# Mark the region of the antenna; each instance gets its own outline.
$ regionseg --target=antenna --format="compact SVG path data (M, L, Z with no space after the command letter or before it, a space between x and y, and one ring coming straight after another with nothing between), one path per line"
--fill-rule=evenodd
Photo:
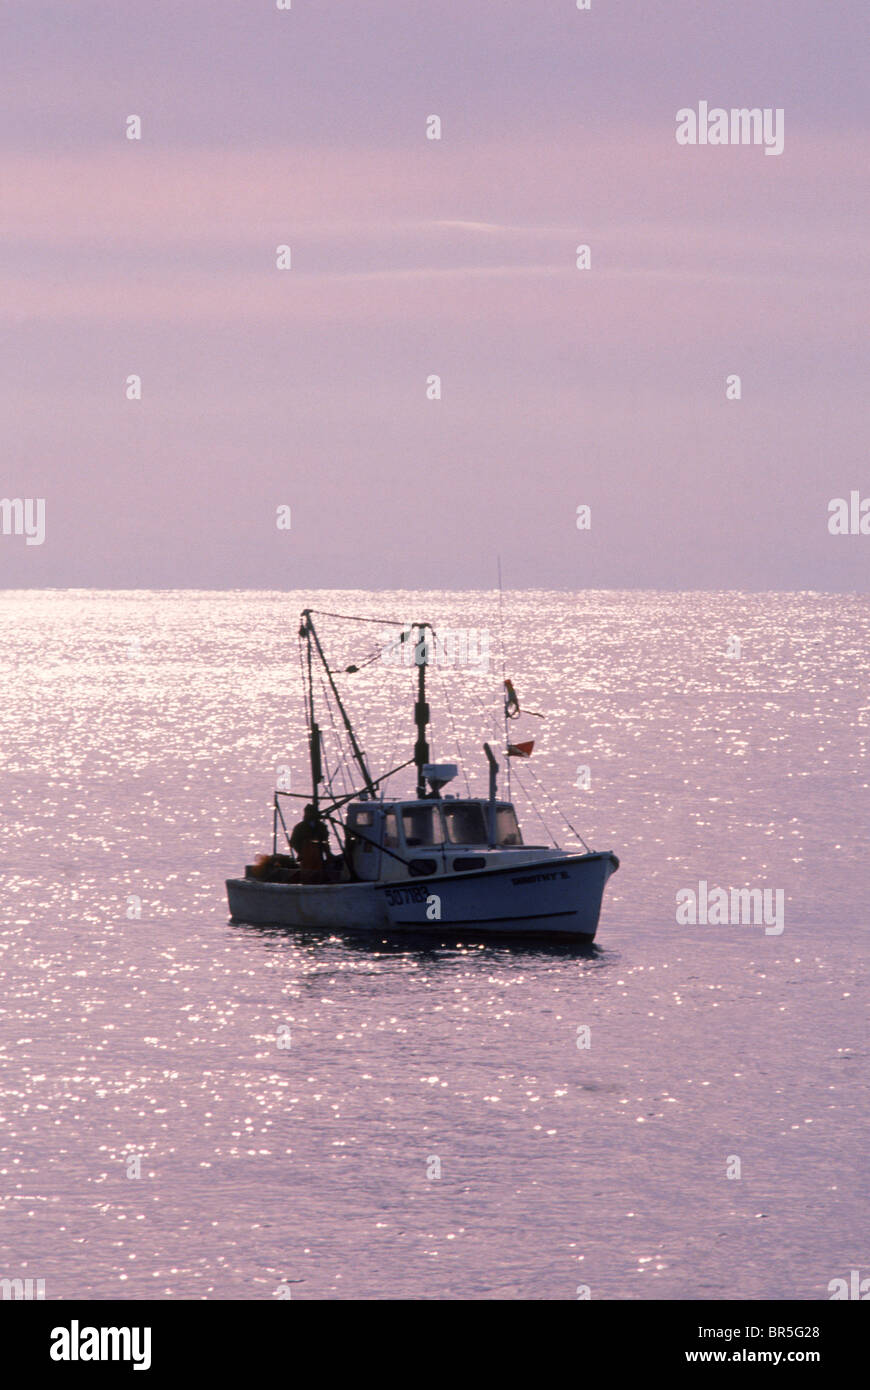
M506 674L506 666L504 636L503 601L503 592L501 558L498 554L497 559L499 595L499 631L502 660L502 698L504 704L504 697ZM507 800L512 801L511 788L511 761L509 755L506 759ZM504 729L505 751L509 748L507 714L505 705L504 718Z

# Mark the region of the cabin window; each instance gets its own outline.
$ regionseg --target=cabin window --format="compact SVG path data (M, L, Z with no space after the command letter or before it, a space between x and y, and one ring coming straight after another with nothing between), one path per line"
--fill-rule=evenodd
M496 843L500 846L506 846L523 845L522 836L518 826L515 810L511 805L497 807L496 816Z
M435 875L438 869L438 865L436 859L422 858L414 858L409 861L408 866L410 875L417 877L429 877Z
M437 808L433 805L405 806L402 811L402 817L405 842L408 847L430 846L443 843L443 835Z
M455 802L442 805L448 839L451 844L485 845L489 842L483 809L479 803L461 803Z
M356 806L350 808L348 815L348 839L353 847L357 848L362 855L369 856L375 851L375 807ZM358 837L354 840L354 832L358 832Z
M398 830L398 825L396 813L391 811L386 814L385 820L383 844L385 848L397 850L399 845Z

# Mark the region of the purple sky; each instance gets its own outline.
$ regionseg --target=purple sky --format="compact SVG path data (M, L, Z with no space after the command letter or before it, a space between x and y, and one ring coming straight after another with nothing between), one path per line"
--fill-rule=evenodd
M597 1L584 13L570 0L296 0L285 14L270 0L151 0L141 4L17 1L4 6L0 67L0 389L4 440L0 496L46 498L46 540L40 547L0 534L0 587L493 587L499 551L507 586L868 589L870 537L828 535L829 499L870 490L867 441L868 14L866 0ZM699 103L785 109L785 153L768 158L760 147L678 147L675 113ZM744 399L725 401L726 374L740 373ZM124 399L128 374L142 375L143 400ZM277 244L292 245L293 270L275 269ZM592 245L592 270L574 268L575 246ZM142 141L125 139L127 115L142 117ZM441 374L443 399L425 399L429 374ZM424 138L429 114L443 121L441 142ZM593 508L590 532L574 524L579 503ZM292 506L292 530L276 529L278 505Z

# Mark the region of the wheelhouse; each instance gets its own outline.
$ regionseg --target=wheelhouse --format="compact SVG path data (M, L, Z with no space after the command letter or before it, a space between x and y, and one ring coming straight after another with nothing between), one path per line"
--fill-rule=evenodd
M504 801L456 797L432 798L395 802L364 801L350 804L346 816L347 856L354 877L364 880L391 880L494 868L510 851L525 848L513 804Z
M489 822L490 803L483 799L446 798L392 803L369 802L355 803L348 808L347 829L364 845L368 842L371 850L385 848L401 854L422 848L509 848L522 846L523 842L513 803L495 801L494 834L490 834Z

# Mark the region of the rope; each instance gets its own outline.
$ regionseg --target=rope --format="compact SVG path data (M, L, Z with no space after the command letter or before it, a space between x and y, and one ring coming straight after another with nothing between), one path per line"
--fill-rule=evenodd
M551 840L555 848L559 848L556 838L534 800L526 790L522 779L517 769L516 776L521 788L529 801L535 813L540 820L547 834Z
M502 696L504 700L506 686L506 657L504 641L503 592L501 562L500 554L497 558L499 591L499 633L502 662L503 681L502 686ZM512 801L511 790L511 778L512 772L510 758L507 758L506 776L508 800ZM505 699L504 708L504 727L503 731L505 750L508 746L508 726L507 703Z
M306 610L317 616L332 618L339 620L382 625L389 625L403 627L408 625L406 620L394 620L382 618L370 618L351 615L339 614L322 610L312 610Z
M305 661L303 647L303 638L300 631L298 638L298 645L301 681L302 685L306 727L310 739L311 731L310 716L308 702L304 697L306 681L305 674Z
M587 853L591 853L590 848L581 834L576 829L567 817L553 797L550 796L541 780L530 766L529 773L534 777L547 801L549 802L571 831L580 841Z
M327 784L332 793L332 781L340 774L346 789L348 785L348 764L338 732L330 696L321 676L320 684L339 751L339 760L334 773L329 778ZM435 661L434 666L440 681L451 729L469 798L471 791L452 706L443 674ZM365 617L311 609L313 615L344 621L409 629L407 620ZM512 769L511 758L507 757L506 775L508 800L512 801L511 780L514 770L521 788L554 845L558 848L556 838L536 802L526 787L518 769ZM584 838L568 818L554 798L550 795L531 766L529 770L543 796L588 853L590 849ZM500 645L502 654L503 690L506 677L506 655L504 641L503 587L500 555L498 561ZM356 670L361 670L379 660L392 643L373 652L356 666ZM503 734L506 754L508 743L508 715L505 707ZM305 673L301 636L299 642L300 665L304 689ZM307 702L305 706L306 725L310 739L311 730ZM430 627L432 638L437 650L437 632Z
M436 665L436 671L440 680L449 720L453 734L458 757L466 787L466 795L471 799L471 790L464 759L454 718L446 682L443 674Z
M396 746L399 735L397 729L394 724L393 733L393 739L390 748L390 755L387 761L387 767L392 764ZM379 800L383 803L389 778L385 777L381 783Z
M397 644L393 642L389 642L384 646L375 650L366 657L354 664L352 674L364 669L382 659L385 652L394 648ZM350 668L346 668L343 674L351 673Z
M320 676L320 684L324 700L329 716L338 751L338 760L335 773L328 779L327 784L330 794L333 795L332 784L336 776L341 775L345 792L348 792L348 761L337 728L333 706L328 690L322 676ZM353 791L353 784L351 779L350 784L350 790ZM326 760L326 752L324 748L324 763Z

